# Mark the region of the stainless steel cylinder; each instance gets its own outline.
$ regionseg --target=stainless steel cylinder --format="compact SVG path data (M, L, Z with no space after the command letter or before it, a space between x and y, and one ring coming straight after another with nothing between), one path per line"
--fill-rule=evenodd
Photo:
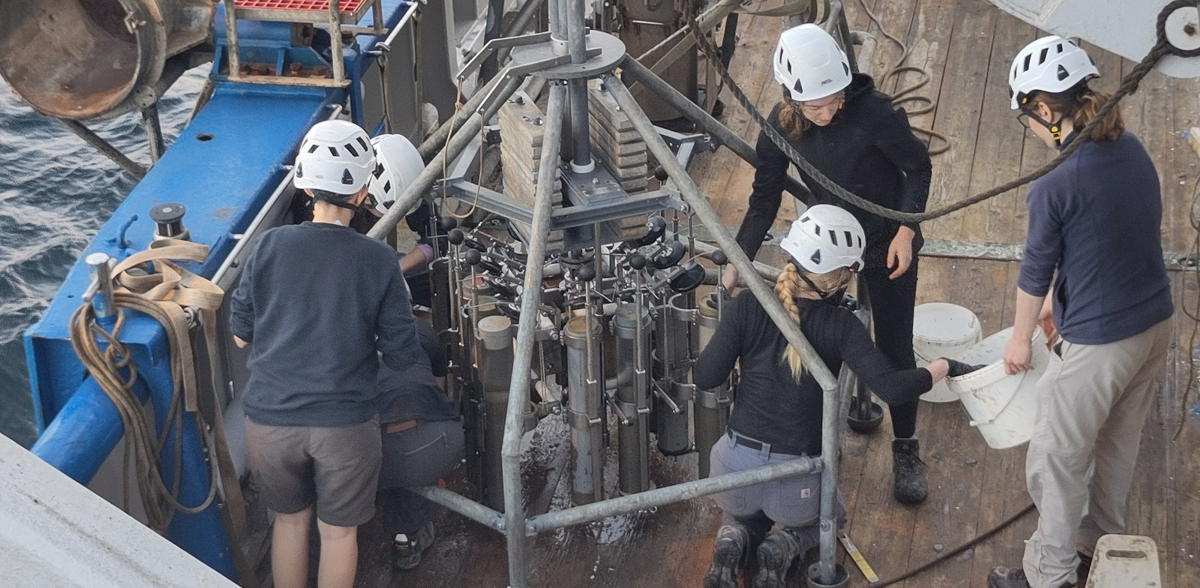
M635 304L623 303L614 317L612 323L616 349L617 383L615 402L617 413L619 487L621 494L631 494L650 489L649 468L649 430L650 350L651 321L648 310L641 308L640 317Z
M726 379L722 384L712 389L697 389L696 394L694 412L694 435L698 458L699 477L703 478L708 476L710 469L709 452L724 432L727 426L729 406L732 401L730 381ZM717 293L713 292L703 298L699 303L696 318L700 352L706 347L715 332L719 319L717 307Z
M483 427L483 496L485 505L497 510L503 510L503 481L501 467L501 448L505 424L506 409L509 396L509 385L513 368L513 346L512 323L506 316L489 316L480 320L476 330L480 340L478 370L484 412Z
M678 294L669 299L663 311L659 313L657 322L658 346L657 351L663 378L655 394L655 413L657 444L659 451L666 455L681 455L693 449L689 433L691 388L689 383L692 321L692 310L688 307L686 295Z
M593 317L580 316L570 320L562 332L567 350L567 389L568 399L567 416L571 433L572 453L572 502L577 505L594 502L603 499L603 435L601 415L603 408L602 348L600 323Z
M116 309L113 297L112 281L109 262L110 258L106 253L96 252L87 256L86 260L91 280L96 289L91 295L91 302L96 318L107 319L115 314Z

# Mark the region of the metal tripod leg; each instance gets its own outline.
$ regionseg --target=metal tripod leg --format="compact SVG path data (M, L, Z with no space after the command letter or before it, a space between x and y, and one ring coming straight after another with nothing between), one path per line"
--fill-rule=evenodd
M525 530L526 522L523 503L520 470L520 442L523 431L523 412L527 403L535 335L546 251L546 241L550 231L551 203L558 166L550 163L559 161L562 125L549 123L546 127L540 155L541 166L539 170L523 294L521 299L520 318L515 346L515 355L502 450L502 462L509 573L509 585L513 588L526 588L527 581ZM556 81L550 85L546 120L561 122L566 103L566 87Z

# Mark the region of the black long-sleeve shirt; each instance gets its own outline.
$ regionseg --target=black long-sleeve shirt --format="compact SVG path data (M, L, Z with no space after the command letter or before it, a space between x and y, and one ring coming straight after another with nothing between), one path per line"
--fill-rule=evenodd
M402 371L393 370L381 362L377 381L380 396L378 402L381 425L415 419L429 421L454 420L460 416L457 409L434 378L446 376L448 372L448 362L445 352L445 346L441 343L435 330L427 322L416 320L416 328L422 351L415 362Z
M729 424L732 430L772 445L772 451L794 454L818 455L821 451L822 390L808 369L797 382L784 356L787 341L755 297L747 290L724 308L724 314L716 332L693 367L693 383L700 388L712 388L723 382L740 359L741 372ZM864 325L848 310L818 300L800 300L801 330L833 374L837 375L844 361L882 400L892 404L914 400L932 387L932 375L924 368L899 370L874 345Z
M232 334L252 344L248 365L251 375L244 391L245 414L257 423L276 426L345 426L367 422L376 412L376 380L379 352L390 367L400 371L417 360L419 346L408 294L393 250L381 242L361 236L349 228L333 224L307 223L272 228L261 236L243 269L239 285L230 300Z
M807 160L834 182L862 198L890 209L911 212L924 212L929 190L932 171L927 147L912 134L906 115L894 109L888 96L875 90L871 77L856 73L846 91L843 107L826 127L812 125L798 137L789 137L789 143ZM737 242L752 259L777 216L790 161L787 156L761 131L756 148L758 163L746 214L737 236ZM802 179L812 193L802 200L807 205L832 204L850 211L862 225L868 239L863 261L867 268L885 268L887 249L902 223L871 214L846 203L821 186L808 175L801 172ZM918 224L904 224L917 232L912 244L914 254L921 248L923 240ZM770 124L779 131L778 105L768 117Z

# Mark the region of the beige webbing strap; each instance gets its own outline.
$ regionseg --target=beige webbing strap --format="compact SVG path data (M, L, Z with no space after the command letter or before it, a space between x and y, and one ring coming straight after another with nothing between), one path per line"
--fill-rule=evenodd
M149 249L129 256L112 270L120 292L136 296L156 306L170 319L163 324L175 346L185 409L198 414L198 386L194 355L189 334L186 308L190 309L201 326L209 362L215 417L212 426L212 446L224 502L220 509L240 586L247 588L257 588L259 584L254 568L241 547L246 531L245 501L227 441L220 392L223 386L215 368L220 357L216 339L216 316L224 297L224 291L212 282L181 267L172 260L204 261L208 254L208 246L172 239L153 241ZM143 268L147 263L151 266L151 273Z

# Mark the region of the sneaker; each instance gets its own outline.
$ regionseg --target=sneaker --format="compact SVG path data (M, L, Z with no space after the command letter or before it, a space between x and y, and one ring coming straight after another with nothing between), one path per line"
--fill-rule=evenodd
M897 501L906 504L918 504L925 500L928 492L926 478L926 465L919 456L919 441L913 437L908 439L895 439L892 444L893 456L894 490L894 496Z
M989 574L987 578L987 584L988 588L1032 588L1022 568L1009 568L1001 566L994 568ZM1072 588L1072 584L1068 582L1061 585L1059 588Z
M730 526L723 526L718 533L718 538L715 544L711 565L703 580L703 588L737 588L737 576L742 565L748 540L746 529Z
M420 564L422 552L432 544L435 538L435 531L432 520L423 526L416 534L398 534L394 537L391 561L393 569L405 571L414 569Z
M781 530L770 535L760 544L757 550L758 564L759 568L753 584L753 588L784 588L786 584L786 577L794 561L801 552L800 543L794 535L786 530Z

